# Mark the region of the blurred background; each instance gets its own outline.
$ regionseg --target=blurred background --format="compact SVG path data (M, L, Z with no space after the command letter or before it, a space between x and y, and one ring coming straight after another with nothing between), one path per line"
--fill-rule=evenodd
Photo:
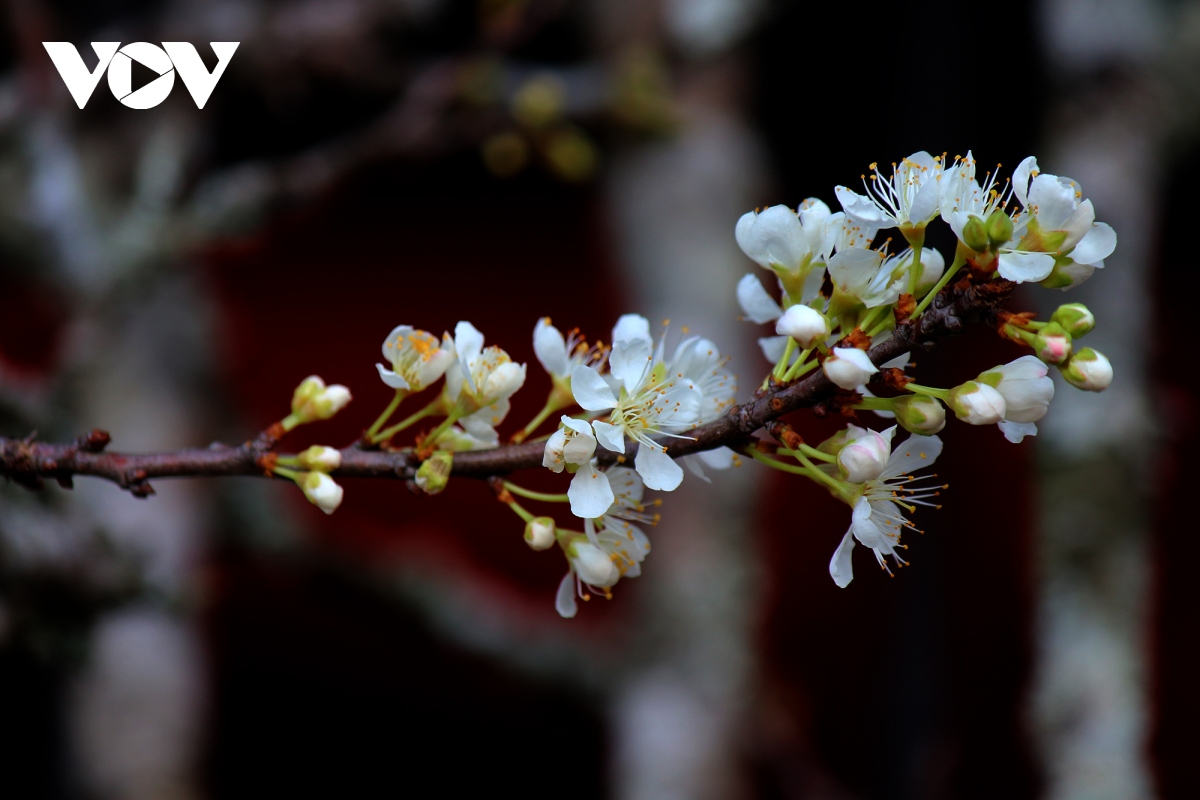
M0 485L0 797L165 800L254 796L448 797L483 791L594 798L1191 798L1200 603L1188 565L1193 534L1187 454L1200 445L1200 376L1163 355L1192 334L1186 301L1200 281L1190 240L1200 201L1190 186L1200 162L1200 1L1057 0L966 5L939 0L841 5L764 0L9 0L0 19L0 433L64 441L95 426L111 431L115 450L147 450L242 441L285 414L291 389L310 372L351 386L356 401L334 421L294 434L287 446L350 443L391 397L373 370L383 336L401 322L440 332L467 318L531 369L508 425L515 431L539 408L550 383L534 361L530 332L541 315L600 339L625 310L686 325L720 343L747 387L766 369L754 340L768 331L739 321L733 287L753 265L735 247L732 227L744 210L817 196L833 204L833 186L922 148L1012 166L1032 152L1046 171L1075 177L1121 239L1107 269L1068 298L1088 303L1101 323L1088 342L1112 358L1118 381L1102 396L1061 390L1036 440L1010 446L994 428L947 427L945 509L919 517L907 568L893 580L870 569L839 591L826 568L847 523L846 510L814 487L750 465L667 496L643 576L564 621L552 609L562 558L528 550L519 523L477 482L454 483L438 500L411 497L399 483L347 481L343 508L326 519L290 485L254 479L160 482L147 502L94 480L35 493ZM83 111L75 106L40 42L73 41L92 67L91 41L192 41L211 70L210 40L242 43L202 111L181 87L150 111L124 108L101 83ZM949 386L1021 352L979 330L919 358L923 382ZM1064 298L1030 290L1014 304L1048 313ZM808 415L797 422L808 439L837 427Z

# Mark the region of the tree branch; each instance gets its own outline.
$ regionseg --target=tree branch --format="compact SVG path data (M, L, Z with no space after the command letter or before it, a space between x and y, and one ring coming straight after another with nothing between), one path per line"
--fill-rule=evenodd
M44 479L53 479L69 489L73 476L84 475L111 480L140 498L153 494L149 479L164 477L270 476L267 467L281 432L271 428L256 439L235 447L218 443L206 448L159 453L133 454L104 452L110 435L97 430L68 444L41 444L32 437L21 439L0 437L0 475L31 489L41 488ZM1013 284L1004 280L972 281L982 276L968 275L944 289L921 318L899 323L892 337L870 349L869 357L878 366L920 346L931 347L936 340L960 332L970 321L994 322L994 312L1012 292ZM739 449L750 441L751 435L769 422L785 414L832 399L838 390L820 370L803 379L786 385L775 385L721 417L689 432L690 439L672 440L667 449L674 458L726 446ZM540 467L545 443L534 442L455 454L452 475L482 478ZM409 450L395 451L369 450L356 445L341 450L342 463L332 476L412 480L421 461ZM616 454L598 450L600 461L610 463L621 460Z

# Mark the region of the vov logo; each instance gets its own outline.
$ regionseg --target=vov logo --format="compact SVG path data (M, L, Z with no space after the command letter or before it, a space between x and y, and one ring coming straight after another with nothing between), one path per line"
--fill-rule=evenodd
M91 42L99 63L90 72L75 46L69 42L42 42L77 105L82 110L94 91L101 77L107 69L109 87L115 97L125 106L136 109L148 109L159 105L172 92L176 71L199 108L203 108L240 43L236 42L210 42L218 61L215 69L210 73L192 44L185 42L162 42L162 47L146 42L133 42L122 47L120 42ZM132 88L134 62L150 70L158 76L136 90Z

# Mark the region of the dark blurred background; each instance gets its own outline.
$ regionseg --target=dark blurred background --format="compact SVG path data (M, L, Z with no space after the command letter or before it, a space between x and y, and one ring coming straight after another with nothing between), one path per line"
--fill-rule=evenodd
M95 426L112 431L116 450L148 450L244 440L283 415L292 387L311 372L350 386L356 400L332 422L296 432L287 445L350 443L391 397L373 370L382 336L402 322L439 332L466 318L531 369L503 435L536 413L550 384L532 356L531 329L541 315L600 339L626 310L688 326L720 343L747 390L766 369L753 339L770 332L739 321L733 287L752 266L732 241L736 218L750 208L832 195L867 169L923 149L1011 167L1033 152L1045 171L1075 177L1122 240L1106 269L1066 299L1087 302L1101 322L1087 342L1111 357L1118 380L1104 396L1060 391L1037 439L1010 446L995 430L949 425L939 473L951 483L942 511L921 514L906 568L894 579L864 568L846 591L828 579L828 561L847 524L846 510L814 487L750 465L666 496L643 576L564 621L552 609L563 560L527 548L519 525L482 484L454 482L440 499L418 498L387 482L347 481L344 506L326 519L289 485L251 479L163 482L145 503L97 481L35 493L0 485L0 797L145 800L298 795L442 797L517 789L525 795L612 798L1186 798L1199 701L1187 457L1198 441L1196 373L1169 349L1191 337L1193 168L1200 167L1200 4L1191 0L1065 0L968 6L946 2L836 6L778 0L101 0L11 0L0 20L0 433L63 441ZM192 41L211 69L210 40L242 43L202 111L181 87L150 111L124 108L101 82L84 110L76 108L40 42L72 41L92 66L89 41ZM948 386L1022 353L983 330L917 358L923 382ZM1064 298L1039 289L1014 302L1047 313ZM834 432L839 421L797 417L807 439ZM528 485L560 486L540 473Z

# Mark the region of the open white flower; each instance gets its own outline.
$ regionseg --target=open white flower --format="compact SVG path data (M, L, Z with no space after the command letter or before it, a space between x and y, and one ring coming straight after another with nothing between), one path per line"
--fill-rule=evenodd
M847 216L851 219L877 229L896 227L903 229L922 229L939 214L940 184L943 168L941 157L935 157L924 151L919 151L902 160L900 164L892 164L893 172L889 179L879 172L876 162L870 165L871 176L863 175L864 194L859 194L843 186L835 186L835 193Z
M542 465L559 474L569 465L577 468L567 493L573 515L591 519L601 515L613 504L614 496L606 475L592 462L597 444L592 427L588 422L565 416L561 417L562 426L547 440Z
M383 356L393 365L391 370L386 369L383 364L376 364L381 380L391 388L418 392L440 379L455 359L454 342L444 333L441 341L431 333L404 324L393 329L384 340L382 347Z
M571 618L577 613L576 596L589 598L583 587L607 596L611 587L621 578L632 578L640 575L640 565L650 550L650 542L637 523L657 524L658 515L648 513L643 502L644 484L635 470L614 465L606 470L607 477L615 492L614 500L608 510L596 520L584 519L584 537L574 537L563 546L568 556L569 571L560 584L556 600L556 608L563 617ZM605 566L596 554L604 554L612 568Z
M899 541L904 528L915 528L903 512L914 512L917 505L936 506L927 499L937 495L940 487L924 488L913 485L924 479L914 477L911 472L932 465L941 452L942 444L938 437L912 435L893 450L886 466L877 479L864 482L859 496L854 500L851 525L832 557L829 569L834 582L844 589L853 579L851 555L857 541L872 550L877 561L884 570L891 571L885 559L890 556L898 566L907 564L896 551L905 547Z
M1048 366L1033 355L1028 355L980 374L976 380L997 390L1004 399L1005 406L1004 419L997 424L1009 442L1019 443L1027 435L1037 435L1036 423L1048 413L1050 403L1054 395L1054 383L1048 376Z
M549 317L543 317L536 323L533 335L533 344L536 356L539 362L552 379L556 386L562 385L569 391L571 373L575 366L599 361L601 356L597 348L590 348L576 330L571 331L566 338L552 323Z
M445 396L448 407L458 406L468 413L459 422L468 432L484 434L483 427L494 428L502 422L510 408L508 398L524 385L527 365L514 363L505 351L495 346L484 347L484 336L471 323L463 321L456 324L454 346L458 357L457 365L446 371Z
M844 217L842 213L832 213L826 204L814 197L802 202L797 212L782 204L759 211L748 212L739 219L735 231L736 240L745 254L761 266L775 272L792 302L808 302L818 294L823 276L823 266L833 251Z
M666 448L655 440L655 436L681 437L679 433L698 425L703 395L692 379L669 372L666 364L655 359L650 344L640 338L616 340L608 363L617 391L595 368L584 365L576 366L572 374L572 389L576 402L587 411L611 411L608 422L597 421L592 424L595 435L601 445L614 452L625 453L624 438L627 436L640 444L635 461L637 470L650 488L669 491L677 488L683 477L682 469L666 452Z
M1009 253L1041 253L1038 269L1018 278L1005 275L1003 259L1001 274L1013 280L1044 280L1049 288L1068 288L1084 281L1098 268L1103 268L1105 259L1114 251L1117 241L1116 233L1108 224L1096 222L1094 208L1090 200L1082 200L1082 190L1078 183L1069 178L1039 173L1036 160L1030 156L1018 166L1013 179L1013 193L1028 212L1016 223ZM1006 251L1001 248L1001 259Z

